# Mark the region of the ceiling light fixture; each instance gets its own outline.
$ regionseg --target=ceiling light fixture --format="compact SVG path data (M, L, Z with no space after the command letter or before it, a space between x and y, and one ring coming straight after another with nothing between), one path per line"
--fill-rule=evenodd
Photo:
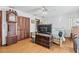
M41 14L42 18L45 18L47 14L47 9L44 5L42 8L42 16Z

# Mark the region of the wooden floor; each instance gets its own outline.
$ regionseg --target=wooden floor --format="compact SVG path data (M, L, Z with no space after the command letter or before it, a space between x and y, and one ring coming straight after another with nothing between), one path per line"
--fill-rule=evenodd
M61 47L58 45L54 44L54 46L50 49L44 47L37 44L32 43L32 42L31 38L27 38L29 39L22 40L15 44L8 46L0 47L0 53L73 53L74 51L73 50L73 46L72 41L71 41L68 39L66 39L66 42L64 42L62 47Z

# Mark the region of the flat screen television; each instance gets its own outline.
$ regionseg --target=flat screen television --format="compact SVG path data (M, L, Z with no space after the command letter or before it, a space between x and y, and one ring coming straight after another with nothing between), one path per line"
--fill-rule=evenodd
M41 24L37 26L37 32L39 33L50 34L52 33L52 25L50 24Z

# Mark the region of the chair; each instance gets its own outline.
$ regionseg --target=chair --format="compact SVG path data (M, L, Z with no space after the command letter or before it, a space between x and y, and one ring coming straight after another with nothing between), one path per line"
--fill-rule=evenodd
M31 34L32 42L35 43L35 37L36 33L35 32L31 32Z
M64 35L62 31L59 31L58 35L59 37L59 41L61 47L62 45L62 43L64 39Z
M65 31L62 29L54 29L52 32L54 40L54 43L56 43L60 45L61 46L62 46L62 42L65 41L64 34L65 36Z

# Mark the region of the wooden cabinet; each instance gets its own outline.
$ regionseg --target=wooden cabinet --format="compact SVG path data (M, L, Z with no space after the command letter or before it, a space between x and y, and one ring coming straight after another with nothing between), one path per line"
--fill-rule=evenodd
M2 11L0 11L0 47L2 44Z
M52 44L52 35L44 34L40 33L36 33L35 43L39 44L40 45L44 46L48 48L51 48Z
M16 18L17 14L16 11L10 10L6 12L7 24L7 29L8 27L7 31L6 44L9 45L13 44L17 42L17 33L16 35L17 30L15 29L17 29L16 25L17 27Z
M21 40L29 37L30 33L30 18L25 17L21 16L18 16L17 19L17 28L18 26L17 31L18 32L17 35L18 40Z
M16 36L11 36L7 37L7 45L9 45L13 44L17 42L17 36L15 35Z

